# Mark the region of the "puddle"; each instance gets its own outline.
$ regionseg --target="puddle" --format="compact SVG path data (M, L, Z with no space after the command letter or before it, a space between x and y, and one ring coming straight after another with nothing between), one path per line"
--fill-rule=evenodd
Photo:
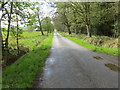
M55 48L50 48L53 50Z
M48 58L48 61L47 59L46 64L50 64L48 65L53 64L54 64L55 60L54 58Z
M50 77L52 75L52 71L50 70L46 70L48 71L45 71L44 75L47 77Z
M94 56L92 57L98 60L104 59L98 56Z
M119 71L120 73L120 67L117 66L113 64L109 63L107 64L105 64L105 66L114 71Z

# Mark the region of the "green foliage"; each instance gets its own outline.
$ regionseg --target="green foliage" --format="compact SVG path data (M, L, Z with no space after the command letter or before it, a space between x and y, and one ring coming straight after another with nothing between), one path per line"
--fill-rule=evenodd
M42 21L42 26L44 31L51 32L54 30L54 27L52 23L51 22L51 18L49 17L45 17Z
M14 63L10 66L6 67L3 71L3 81L2 85L3 83L3 88L31 88L34 80L35 80L35 78L38 73L39 72L41 71L43 66L44 66L45 62L45 60L47 57L49 53L52 41L52 37L54 36L51 35L46 39L33 50L26 54L20 58Z
M11 27L11 33L12 31L11 35L15 37L17 37L17 33L19 38L20 36L21 38L21 36L23 32L21 28L18 28L18 31L16 30L17 26L13 26L15 27Z
M53 20L55 25L55 28L60 31L65 31L69 32L66 27L69 26L70 26L70 31L72 31L74 33L79 34L77 33L84 34L88 34L88 36L90 36L89 34L96 35L113 37L117 37L119 36L118 33L119 33L118 26L119 26L117 22L118 22L118 13L119 15L118 8L118 4L119 2L87 2L58 2L57 4L56 2L57 13Z
M95 46L87 42L86 42L83 40L73 37L71 37L63 33L60 33L61 35L65 37L78 44L91 50L98 52L109 54L117 56L120 56L120 52L118 52L118 48L108 48L100 46Z
M44 65L45 60L47 57L48 56L52 41L52 36L54 35L49 34L49 36L43 35L45 36L41 36L39 31L32 31L37 27L39 27L39 23L41 18L36 17L41 15L38 11L37 13L38 8L35 7L38 5L40 5L40 3L26 2L12 2L8 1L1 9L2 13L2 15L0 18L0 28L2 28L2 33L0 30L0 34L2 34L3 48L2 47L3 54L2 54L5 58L2 59L3 66L5 66L9 60L14 61L15 61L12 65L4 67L4 68L3 71L3 80L2 85L3 83L3 88L25 88L32 87L32 84L35 78L37 73L41 70ZM53 25L50 20L47 24L47 31L49 28L49 30L53 31L54 28ZM3 23L9 22L6 24L8 28L3 28L1 25L1 19ZM22 53L23 56L19 56L19 53ZM16 61L17 54L19 59L17 60ZM25 52L23 51L27 50L30 52ZM13 56L12 60L8 58L12 57ZM26 27L21 27L24 25ZM48 17L47 17L47 18L51 19ZM18 53L17 51L18 49ZM1 75L1 71L0 73Z
M41 41L45 39L46 38L48 37L46 36L41 36L39 31L24 31L21 35L20 39L19 37L19 43L21 47L21 45L27 48L31 51L32 50L36 47L37 42L43 42ZM16 48L16 41L14 37L12 35L12 31L10 34L9 45L9 47L14 48Z

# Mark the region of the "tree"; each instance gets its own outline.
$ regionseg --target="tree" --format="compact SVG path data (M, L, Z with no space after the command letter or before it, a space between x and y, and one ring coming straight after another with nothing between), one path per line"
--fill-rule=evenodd
M28 8L28 6L33 5L28 3L27 4L23 2L9 2L5 3L6 2L2 3L2 9L1 7L3 14L2 12L2 16L0 22L0 27L2 30L5 28L1 27L1 21L4 22L5 20L5 23L7 19L8 20L7 29L5 40L2 40L3 48L2 46L3 51L2 49L3 55L2 53L4 62L6 64L9 59L10 52L9 51L9 41L8 43L10 32L13 31L15 32L16 42L18 54L19 54L19 38L21 30L19 27L19 23L27 22L29 16L26 15L26 12L22 11L26 8ZM12 23L16 22L16 26ZM15 28L17 29L13 29L13 27ZM1 33L1 29L0 31Z
M0 44L2 48L2 50L3 52L4 46L3 42L2 33L1 22L3 18L7 13L7 10L5 7L5 5L9 2L0 2L1 6L0 9L2 12L2 14L0 18L0 41L1 43ZM4 13L5 9L6 11L6 13L5 11ZM2 52L1 52L1 53L2 53Z
M10 12L6 14L8 14L8 23L7 36L5 40L5 47L6 57L6 61L8 60L9 49L8 48L8 41L10 29L11 22L11 18L13 6L13 2L10 2ZM5 62L5 63L6 63L6 62Z
M53 31L54 29L54 27L52 23L51 22L51 18L50 17L46 17L42 20L43 24L42 22L43 29L47 31L47 35Z
M87 33L89 37L93 36L91 34L91 25L90 16L91 18L90 13L90 3L88 2L84 3L83 1L83 3L77 2L76 3L72 3L71 6L73 8L72 11L73 9L75 14L76 13L79 15L84 26L86 26Z
M119 37L117 28L119 25L117 24L118 18L118 2L109 2L111 3L105 2L87 2L66 2L68 3L63 2L61 3L56 3L57 13L55 17L54 18L54 22L55 24L58 23L65 29L64 24L68 29L68 33L73 32L77 33L86 34L90 37L93 35L103 35L113 37L111 36L118 37L118 35ZM59 30L62 29L62 31L65 31L57 25L57 29L59 27ZM58 19L59 21L59 22L57 21Z
M71 21L69 17L70 17L70 11L69 4L65 2L63 3L64 2L60 3L57 3L56 7L58 8L57 13L58 11L58 15L60 15L61 19L60 20L62 23L63 24L67 27L68 33L71 34L71 30L70 29L71 25Z
M42 34L43 36L44 34L42 28L41 22L39 14L40 14L40 11L38 7L37 9L37 13L39 25L39 28Z

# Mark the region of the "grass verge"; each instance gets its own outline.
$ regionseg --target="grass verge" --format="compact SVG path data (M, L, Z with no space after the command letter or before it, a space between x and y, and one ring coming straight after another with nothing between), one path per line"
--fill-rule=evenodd
M37 73L41 71L43 66L44 66L45 62L46 59L49 53L52 42L52 38L53 36L51 35L46 39L38 46L28 53L19 58L16 62L9 66L4 69L2 73L3 73L2 83L2 87L5 88L31 88L34 80L37 74Z
M71 37L63 33L60 33L61 35L76 43L82 46L94 51L108 54L118 56L120 56L120 52L119 52L118 48L108 48L99 46L95 46L90 44L89 43L74 37Z
M3 56L3 58L2 62L3 68L7 66L12 64L13 63L17 60L18 60L18 58L27 53L31 51L37 47L41 42L47 38L47 35L42 36L40 31L23 31L23 32L19 38L19 55L17 49L16 39L12 34L12 32L10 32L9 43L9 53L8 60L5 62L4 63L6 56L4 51L2 52ZM7 32L3 32L4 34L3 33L3 38L5 38L4 33L5 35L6 33Z

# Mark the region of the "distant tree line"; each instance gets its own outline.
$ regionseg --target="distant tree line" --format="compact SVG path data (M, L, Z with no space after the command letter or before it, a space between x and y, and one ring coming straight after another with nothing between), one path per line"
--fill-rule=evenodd
M56 29L60 31L67 32L70 34L72 33L81 34L87 34L90 38L92 35L96 35L113 37L117 38L119 35L120 27L120 23L118 23L118 15L120 15L119 9L120 7L119 2L58 2L60 3L56 3L55 8L56 6L57 10L55 17L53 19L55 26Z

